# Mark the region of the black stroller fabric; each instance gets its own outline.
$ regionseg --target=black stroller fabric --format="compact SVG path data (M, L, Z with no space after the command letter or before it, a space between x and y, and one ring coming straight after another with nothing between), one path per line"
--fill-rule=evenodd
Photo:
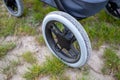
M64 11L68 13L78 19L80 19L88 17L93 15L98 12L105 7L108 2L108 0L42 0L42 1L47 3L53 6L58 8L59 10Z
M41 0L41 1L46 3L54 7L58 7L57 6L55 2L55 0Z

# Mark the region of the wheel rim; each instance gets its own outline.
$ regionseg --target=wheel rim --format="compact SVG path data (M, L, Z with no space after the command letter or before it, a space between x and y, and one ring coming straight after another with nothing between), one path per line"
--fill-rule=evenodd
M74 63L78 61L79 60L81 55L80 50L80 46L79 46L77 41L75 37L71 31L63 24L59 22L55 21L51 21L47 23L45 31L46 38L48 42L49 45L58 57L65 61L70 63Z
M106 8L109 13L115 17L120 18L120 7L118 7L116 3L110 2L109 2L106 7Z
M17 0L4 0L7 7L11 12L16 13L18 12L18 7L16 1Z

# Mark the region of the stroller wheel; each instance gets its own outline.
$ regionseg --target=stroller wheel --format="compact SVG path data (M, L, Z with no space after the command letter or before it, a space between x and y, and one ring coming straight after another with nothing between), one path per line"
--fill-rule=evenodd
M10 14L16 17L20 17L23 13L23 4L21 0L3 0L4 3L7 9Z
M107 4L105 9L108 14L109 14L115 18L120 19L120 7L118 7L116 3L112 2L108 2L108 4Z
M68 14L60 11L55 11L50 13L44 18L42 26L43 35L46 43L49 48L55 56L61 60L66 64L69 66L74 67L80 67L84 65L88 61L90 53L91 53L91 46L90 41L87 34L82 26L78 21Z

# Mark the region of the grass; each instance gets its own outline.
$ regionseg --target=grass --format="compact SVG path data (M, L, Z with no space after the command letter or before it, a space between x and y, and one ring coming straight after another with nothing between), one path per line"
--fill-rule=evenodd
M14 60L10 62L10 64L2 69L2 73L6 75L7 77L7 79L5 80L10 80L8 79L12 78L13 75L16 74L17 67L20 63L21 62L17 61Z
M51 78L56 78L56 77L60 78L59 75L60 77L63 73L65 71L63 70L67 67L57 59L56 58L52 58L52 59L47 57L47 58L46 62L42 65L36 65L38 64L31 66L33 67L29 68L29 71L25 73L24 78L25 76L26 80L33 80L41 75L41 76L46 75L46 76L49 75L53 77Z
M16 46L16 44L12 42L8 43L2 44L0 46L0 59L6 55L8 51L9 51L15 48Z
M50 80L70 80L70 78L65 76L66 75L61 75L59 76L52 76Z
M41 68L39 65L33 65L30 69L29 67L29 71L24 74L24 78L26 78L26 80L33 80L37 77L39 76Z
M9 35L13 35L14 34L16 21L15 18L8 18L10 19L6 18L2 18L1 20L0 18L0 37L4 36L5 37Z
M36 57L33 55L35 54L29 51L28 51L24 53L23 52L22 58L27 62L31 64L35 64L37 61Z
M119 40L120 42L120 36L119 31L120 33L120 26L119 28L120 23L119 20L116 20L107 15L104 11L101 11L100 14L98 14L89 18L82 20L81 22L84 26L92 42L94 48L98 48L102 45L106 43L109 44L113 44L118 45L120 44Z
M103 57L105 58L105 59L104 63L105 62L104 66L102 70L103 74L110 74L108 75L113 74L114 74L114 75L116 78L116 80L120 80L120 58L117 56L115 51L111 49L106 49Z
M42 22L42 21L46 14L57 9L54 8L44 4L38 0L33 1L31 0L27 0L29 1L25 1L26 5L28 5L29 3L29 5L32 9L31 10L34 22ZM27 9L27 6L26 7ZM44 8L44 9L43 10L43 8Z
M24 35L22 36L27 35L35 35L37 33L35 28L31 27L32 26L24 25L26 26L21 26L17 28L17 30L16 34L19 35Z
M77 80L88 80L89 78L88 77L83 75L84 76L80 79L81 78L77 78Z
M37 35L36 39L38 43L42 46L43 45L45 45L45 43L44 39L42 35L38 36Z

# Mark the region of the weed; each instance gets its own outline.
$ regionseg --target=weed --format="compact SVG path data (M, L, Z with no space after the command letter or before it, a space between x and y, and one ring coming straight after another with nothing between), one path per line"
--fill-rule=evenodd
M106 49L103 57L105 58L105 63L103 68L102 71L104 74L112 74L110 73L116 74L114 76L119 80L120 80L120 76L119 78L120 74L119 76L120 70L120 59L116 54L116 52L110 49Z
M44 72L43 73L55 75L62 74L64 72L65 64L61 63L61 61L60 61L56 58L51 58L53 59L47 58L46 62L43 67ZM44 69L45 69L45 70L44 71Z
M6 36L14 34L15 26L16 23L15 18L2 18L4 19L0 19L0 37L5 36L6 38Z
M0 58L1 58L7 54L7 52L11 50L16 47L16 44L12 42L11 43L1 44L0 47Z
M28 67L29 71L25 73L23 77L27 79L25 80L33 80L40 75L41 66L40 66L36 64L34 65L30 68L29 69Z
M42 35L41 35L37 37L36 38L36 39L40 45L45 45L45 43L44 39Z
M85 77L81 77L83 78L80 80L89 80Z
M118 80L120 80L120 71L116 73L115 76L117 79Z
M34 54L28 51L28 52L23 53L23 55L22 56L25 61L29 63L33 64L37 62L37 60L34 55Z
M39 65L33 65L33 67L31 68L29 68L29 71L23 76L28 80L33 80L40 75L45 75L58 76L62 75L62 73L63 73L66 66L62 63L56 58L53 58L51 59L47 57L47 58L46 62L42 65L41 66Z
M62 75L58 76L53 76L49 79L52 80L70 80L70 78L65 76L66 75Z

